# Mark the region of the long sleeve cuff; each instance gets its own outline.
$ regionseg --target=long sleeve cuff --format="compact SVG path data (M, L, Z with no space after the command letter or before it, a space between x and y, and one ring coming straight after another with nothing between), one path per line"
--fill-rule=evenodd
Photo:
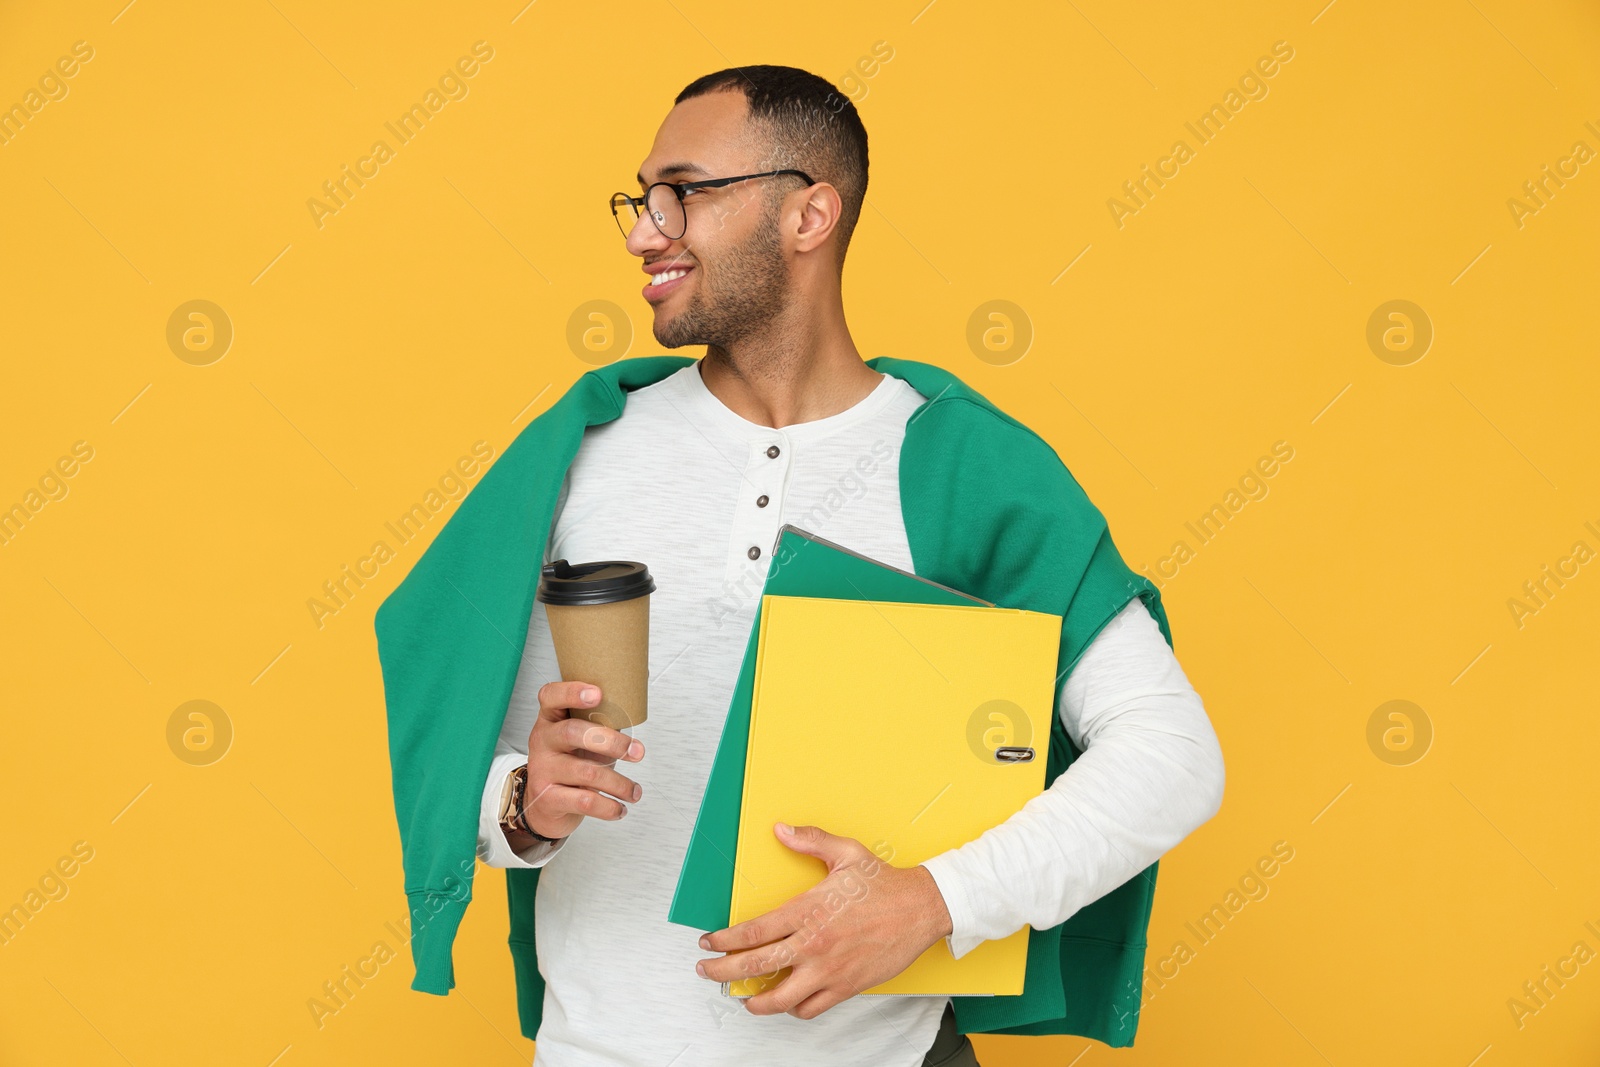
M944 900L952 922L952 932L944 939L953 958L959 959L982 943L987 938L975 933L977 919L955 859L955 849L925 860L921 865L929 871Z
M510 752L497 756L492 762L483 793L477 848L478 858L488 866L502 868L540 868L562 850L568 838L563 838L553 843L538 842L521 852L514 851L499 824L499 814L504 785L511 772L528 760L525 754Z

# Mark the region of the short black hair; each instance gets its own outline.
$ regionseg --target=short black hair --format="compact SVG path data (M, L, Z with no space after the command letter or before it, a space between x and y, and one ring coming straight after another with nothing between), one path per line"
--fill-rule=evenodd
M747 101L751 123L757 125L770 143L770 157L759 165L762 169L802 169L816 181L831 183L838 191L843 205L837 226L840 266L862 209L868 182L868 136L854 103L827 80L799 68L771 65L727 68L698 78L680 91L674 103L717 91L742 90Z

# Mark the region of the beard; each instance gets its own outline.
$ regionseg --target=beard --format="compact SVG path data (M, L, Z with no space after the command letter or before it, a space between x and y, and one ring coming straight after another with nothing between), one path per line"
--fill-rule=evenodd
M756 230L744 244L719 253L713 264L701 259L697 267L703 272L692 290L686 307L664 322L659 312L653 324L653 333L658 344L669 349L690 345L706 345L728 349L748 337L771 329L785 308L789 284L788 266L782 254L776 219L769 206Z

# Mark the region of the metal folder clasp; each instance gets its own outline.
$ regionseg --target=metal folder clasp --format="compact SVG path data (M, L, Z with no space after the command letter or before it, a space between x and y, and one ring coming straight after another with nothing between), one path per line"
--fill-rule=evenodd
M997 762L1019 763L1030 762L1035 758L1035 749L1027 746L1003 746L996 749L994 754Z

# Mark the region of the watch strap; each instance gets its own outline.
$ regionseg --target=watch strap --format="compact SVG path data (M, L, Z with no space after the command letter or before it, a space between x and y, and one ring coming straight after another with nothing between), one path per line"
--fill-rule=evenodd
M528 764L524 763L513 770L509 776L503 794L503 805L500 818L500 824L504 830L528 835L541 842L552 843L562 839L548 837L533 830L526 822L525 799Z

